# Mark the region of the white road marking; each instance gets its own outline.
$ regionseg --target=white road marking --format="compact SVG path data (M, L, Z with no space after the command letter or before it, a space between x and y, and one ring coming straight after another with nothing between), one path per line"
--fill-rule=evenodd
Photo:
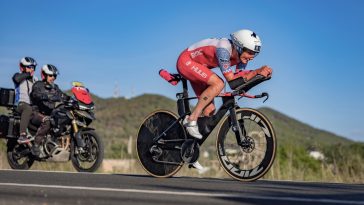
M342 200L331 199L325 198L310 198L288 197L261 196L254 196L231 194L225 194L202 192L194 192L172 191L154 190L132 189L105 188L101 187L90 187L74 186L52 185L31 184L9 183L0 183L0 186L5 186L26 187L43 188L64 189L77 190L100 191L122 192L129 193L137 193L154 194L167 195L190 196L194 196L213 197L211 198L218 197L236 198L249 199L268 200L281 201L304 202L322 203L335 204L355 204L364 205L364 201Z

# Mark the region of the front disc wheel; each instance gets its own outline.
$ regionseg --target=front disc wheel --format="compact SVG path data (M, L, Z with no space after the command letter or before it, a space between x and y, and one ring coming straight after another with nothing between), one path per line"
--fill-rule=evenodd
M225 117L221 126L218 132L218 137L216 142L218 158L224 170L232 177L241 181L253 181L258 179L265 175L272 165L275 157L276 149L276 137L272 126L269 120L261 113L256 110L244 108L236 110L236 116L241 132L244 136L239 137L241 141L237 142L236 132L233 131L229 116Z

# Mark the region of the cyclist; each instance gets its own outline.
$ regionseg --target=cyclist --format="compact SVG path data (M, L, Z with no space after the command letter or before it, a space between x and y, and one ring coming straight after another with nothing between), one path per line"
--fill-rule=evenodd
M23 57L20 61L19 66L20 68L20 72L14 74L12 78L15 86L15 102L17 105L16 111L21 114L20 123L20 127L19 131L20 135L18 139L18 143L26 143L30 141L27 137L27 133L26 130L29 124L31 118L32 112L32 108L31 104L32 104L30 97L30 93L32 92L32 86L38 79L33 75L37 65L37 62L33 58L29 57Z
M223 38L211 38L200 41L192 45L183 51L180 55L177 62L177 70L185 79L189 80L194 91L199 98L196 106L190 116L186 116L183 123L188 133L195 138L201 139L202 137L198 129L197 120L200 115L209 116L213 116L215 109L213 99L224 89L224 81L216 74L209 69L219 67L224 77L227 81L232 89L237 88L236 84L243 84L259 74L267 78L271 76L272 72L271 68L267 66L263 66L255 70L245 70L248 62L253 59L259 54L261 47L261 41L258 35L250 30L244 29L230 34L231 39ZM192 166L200 170L204 168L197 162ZM234 73L231 66L236 66Z
M54 82L59 74L58 70L55 66L50 64L45 64L47 65L42 66L41 73L42 81L38 81L33 85L33 89L31 94L32 102L37 106L38 110L37 112L34 112L33 119L37 124L41 124L37 131L32 149L32 154L39 157L40 151L40 146L43 140L51 127L50 116L55 107L56 102L60 102L64 99L69 99L69 97L60 90L58 86Z

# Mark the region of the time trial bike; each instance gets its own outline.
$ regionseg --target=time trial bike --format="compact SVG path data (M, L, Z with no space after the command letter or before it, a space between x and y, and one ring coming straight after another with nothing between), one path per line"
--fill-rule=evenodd
M268 99L269 95L265 92L259 95L251 95L247 93L250 88L266 80L263 76L258 75L251 80L239 86L234 91L221 93L217 97L222 97L222 104L214 116L208 117L199 117L198 122L199 130L203 137L202 139L197 139L190 136L186 131L182 123L183 119L190 113L189 101L198 97L188 97L188 91L187 80L178 74L168 74L172 77L168 80L172 84L176 84L181 81L183 88L182 92L176 94L177 102L178 115L168 110L158 110L153 112L146 117L142 123L138 131L136 147L139 160L146 172L155 177L170 177L177 173L181 168L183 164L191 164L197 161L200 152L199 149L216 126L221 122L217 132L216 148L218 160L225 171L232 177L241 181L253 181L258 179L265 175L272 165L275 157L277 143L276 136L271 123L262 113L257 110L249 108L239 108L236 98L264 98Z

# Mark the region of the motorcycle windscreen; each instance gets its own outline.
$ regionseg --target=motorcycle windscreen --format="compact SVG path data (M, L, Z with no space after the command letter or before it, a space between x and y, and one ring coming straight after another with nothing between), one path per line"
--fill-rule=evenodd
M92 99L90 94L87 88L83 87L73 87L72 90L72 92L76 98L76 99L85 104L87 104L87 105L92 103Z

